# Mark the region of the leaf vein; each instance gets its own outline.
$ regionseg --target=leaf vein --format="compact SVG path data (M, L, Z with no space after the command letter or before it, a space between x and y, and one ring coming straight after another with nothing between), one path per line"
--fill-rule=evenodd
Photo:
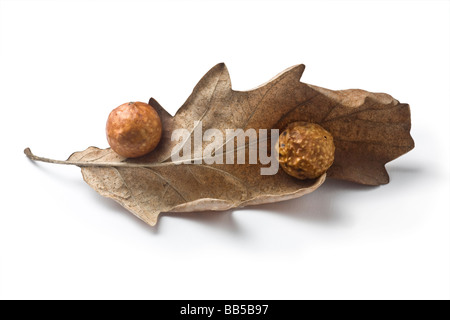
M189 202L188 201L178 189L174 186L166 179L160 174L154 170L151 169L147 167L144 167L142 168L151 172L157 176L159 178L168 184L185 202Z
M322 122L322 123L326 123L333 122L339 120L343 118L351 117L364 112L373 111L388 111L396 108L400 106L401 106L401 104L397 104L393 106L381 108L374 108L372 107L378 103L373 103L375 104L370 105L370 107L347 114L342 115L328 120Z

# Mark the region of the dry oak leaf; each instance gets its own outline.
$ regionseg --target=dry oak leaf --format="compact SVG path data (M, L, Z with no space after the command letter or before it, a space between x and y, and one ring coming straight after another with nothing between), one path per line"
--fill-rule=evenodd
M153 98L148 102L159 112L163 125L163 136L157 148L147 156L135 159L124 159L109 149L88 148L84 151L72 154L67 161L56 162L81 166L84 180L95 190L105 197L112 198L148 224L155 225L160 212L222 210L249 205L281 201L302 196L315 190L325 181L325 175L313 180L298 180L287 175L280 169L276 175L260 175L260 169L264 165L258 164L191 164L173 165L170 156L179 142L170 140L174 129L185 128L193 135L197 120L202 122L203 132L212 128L221 130L224 135L226 129L282 129L289 123L300 120L318 123L333 135L336 146L335 162L328 172L328 176L370 185L386 184L389 180L384 164L411 150L415 146L410 134L410 113L408 104L402 104L387 94L355 90L333 91L299 82L305 67L301 65L294 66L281 73L267 83L249 91L232 91L230 78L225 64L221 63L212 68L199 82L188 99L172 118ZM44 159L34 156L28 148L26 154L35 161Z

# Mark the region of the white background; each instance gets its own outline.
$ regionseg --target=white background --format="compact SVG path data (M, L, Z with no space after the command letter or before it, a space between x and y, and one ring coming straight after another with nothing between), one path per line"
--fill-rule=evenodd
M127 298L170 299L180 298L265 299L336 298L389 299L450 298L449 142L450 72L449 64L450 6L449 1L348 1L281 1L265 2L247 1L209 2L79 1L0 1L0 131L1 135L0 298L11 299ZM79 168L31 163L21 152L28 146L38 155L62 159L91 145L107 147L104 131L107 116L113 108L127 101L147 101L152 95L173 114L182 104L202 75L218 62L225 62L229 69L234 89L245 90L255 87L291 65L305 63L307 68L301 81L333 89L360 88L377 92L386 92L411 105L415 150L387 165L392 183L379 187L366 187L330 180L314 193L297 200L222 213L164 214L155 229L147 226L111 200L102 198L83 182Z

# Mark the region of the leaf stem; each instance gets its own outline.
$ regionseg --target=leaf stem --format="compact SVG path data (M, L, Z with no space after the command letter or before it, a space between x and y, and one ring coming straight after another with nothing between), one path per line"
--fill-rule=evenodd
M33 154L29 147L24 150L25 155L31 160L36 161L48 163L66 165L73 165L81 167L141 167L139 168L146 167L163 167L165 166L181 164L183 162L154 163L144 164L121 162L88 162L84 161L56 160L37 156Z
M194 165L198 165L209 160L215 160L215 157L209 157L195 158L187 160L171 161L172 162L140 163L116 162L96 162L82 161L60 160L51 159L37 156L33 154L30 148L26 148L24 151L25 154L30 160L54 164L69 165L74 165L80 167L112 167L135 168L148 168L163 167L183 164ZM248 143L248 142L241 146L237 146L233 149L224 153L223 154L223 150L219 155L226 155L229 153L244 149L248 146L249 147L257 143L257 142ZM268 139L261 139L260 143L265 141ZM219 148L222 149L223 145ZM215 156L219 156L216 153Z

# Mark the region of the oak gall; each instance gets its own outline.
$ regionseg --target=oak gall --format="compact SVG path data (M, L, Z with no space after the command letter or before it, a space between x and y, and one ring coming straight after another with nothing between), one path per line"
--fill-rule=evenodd
M286 129L281 133L277 147L279 152L279 162L284 171L288 174L299 179L313 179L318 177L325 173L333 163L335 148L332 135L322 127L314 123L300 122L295 122L288 125Z
M106 126L107 140L112 149L118 154L124 157L130 158L134 158L142 156L154 150L160 141L162 133L162 126L160 118L157 112L148 104L141 102L130 102L121 105L112 111L108 118Z

